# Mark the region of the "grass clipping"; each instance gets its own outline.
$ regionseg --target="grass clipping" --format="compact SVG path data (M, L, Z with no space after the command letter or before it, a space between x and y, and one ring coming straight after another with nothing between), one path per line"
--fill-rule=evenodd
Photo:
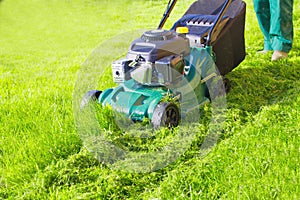
M166 165L175 161L190 147L193 140L200 135L205 135L198 121L194 121L192 111L185 117L183 122L180 126L172 128L161 128L157 130L153 129L149 119L145 118L142 122L133 122L127 117L120 113L115 111L109 106L103 106L99 104L90 104L83 112L79 130L81 138L85 146L99 161L104 163L117 170L128 170L132 172L138 172L153 171L165 167Z

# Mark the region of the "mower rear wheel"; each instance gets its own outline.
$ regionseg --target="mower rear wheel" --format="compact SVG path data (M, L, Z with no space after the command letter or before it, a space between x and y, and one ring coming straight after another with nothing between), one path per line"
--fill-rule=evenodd
M88 91L83 98L81 102L80 107L82 109L87 105L92 102L96 102L102 92L103 91L95 90L90 90L92 91Z
M175 127L179 125L180 118L180 114L178 106L176 104L168 102L160 102L156 107L153 113L152 119L151 122L154 129L158 129L161 127L166 127L170 128Z
M225 91L226 94L228 94L230 90L231 87L229 79L225 77L222 78L222 79Z
M224 77L219 78L212 89L211 90L207 90L206 97L207 97L211 100L217 97L220 97L225 95L229 93L230 89L230 83L229 79L223 76Z

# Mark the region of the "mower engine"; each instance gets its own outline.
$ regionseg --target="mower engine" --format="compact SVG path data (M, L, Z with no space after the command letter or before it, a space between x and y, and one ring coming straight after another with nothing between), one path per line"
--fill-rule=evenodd
M153 86L166 86L178 82L182 77L185 65L184 56L189 55L190 51L189 41L183 34L179 34L175 32L166 30L152 30L144 33L142 36L131 43L128 53L126 58L113 62L112 66L113 80L117 83L122 83L128 80L133 79L142 85Z

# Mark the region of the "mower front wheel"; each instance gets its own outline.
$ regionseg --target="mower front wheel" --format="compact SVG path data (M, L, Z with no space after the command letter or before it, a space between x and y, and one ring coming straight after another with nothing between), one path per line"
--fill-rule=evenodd
M175 127L179 125L180 118L180 114L178 106L176 104L168 102L160 102L156 107L153 113L152 119L151 122L154 129L158 129L161 127L166 127L170 128Z
M83 98L81 102L80 107L82 109L87 105L92 102L98 101L97 100L102 92L103 91L95 90L90 90L92 91L88 91Z

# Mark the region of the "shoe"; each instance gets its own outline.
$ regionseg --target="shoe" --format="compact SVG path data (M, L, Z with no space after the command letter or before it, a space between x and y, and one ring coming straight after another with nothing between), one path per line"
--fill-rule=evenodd
M257 54L266 54L272 50L268 50L264 49L264 50L257 51Z
M288 53L286 52L275 50L272 56L271 61L275 61L286 58L288 57Z

